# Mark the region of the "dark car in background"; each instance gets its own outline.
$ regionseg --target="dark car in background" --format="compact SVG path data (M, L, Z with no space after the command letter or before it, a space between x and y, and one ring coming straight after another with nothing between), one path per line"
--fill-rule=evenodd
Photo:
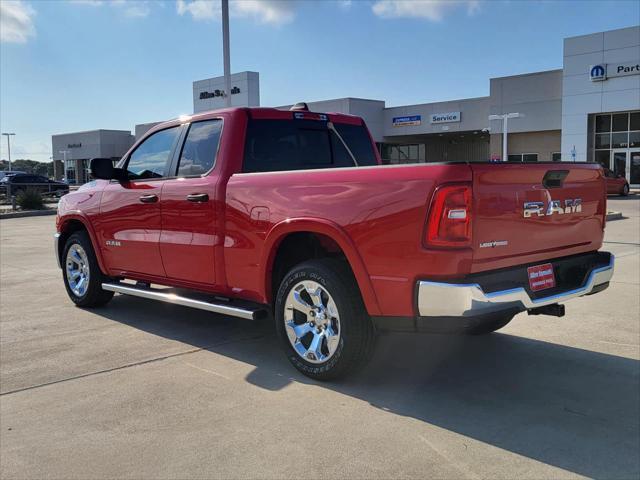
M44 176L24 173L6 176L0 179L0 193L7 195L16 195L20 192L28 189L37 191L43 195L51 195L60 196L69 192L69 185L63 182L52 180Z
M604 168L604 173L606 185L607 194L620 195L625 196L629 194L629 184L626 179L624 175L614 172L607 168Z

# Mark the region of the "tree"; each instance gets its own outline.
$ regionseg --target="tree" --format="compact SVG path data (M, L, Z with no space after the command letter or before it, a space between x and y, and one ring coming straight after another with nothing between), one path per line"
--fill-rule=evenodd
M12 162L12 170L22 171L27 173L40 175L53 178L54 172L53 162L39 162L28 159L17 159ZM7 160L0 160L0 170L7 171L9 167Z

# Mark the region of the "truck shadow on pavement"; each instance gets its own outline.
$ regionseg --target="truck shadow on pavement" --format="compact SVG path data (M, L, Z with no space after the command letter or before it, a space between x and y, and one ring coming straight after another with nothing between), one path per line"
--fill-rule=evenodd
M364 370L342 381L330 383L315 382L299 374L289 363L280 349L271 320L250 322L171 305L159 304L135 298L116 296L109 306L95 311L99 315L144 331L223 355L256 366L245 380L266 390L277 391L292 382L317 385L364 401L387 412L416 419L526 457L588 477L637 478L640 471L640 361L501 333L478 337L400 334L380 336L373 360Z

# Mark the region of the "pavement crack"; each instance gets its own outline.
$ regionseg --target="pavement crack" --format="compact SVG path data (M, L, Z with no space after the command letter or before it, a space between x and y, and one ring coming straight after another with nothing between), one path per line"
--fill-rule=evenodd
M249 336L220 342L176 353L139 361L119 366L78 375L62 379L7 391L5 392L0 392L0 397L7 395L13 394L48 386L58 384L102 374L113 372L169 359L203 351L210 351L214 347L218 347L227 344L246 341L258 340L265 337L262 335L251 335Z
M190 350L171 354L131 363L112 368L95 371L58 380L12 390L0 393L0 396L3 396L17 393L57 384L107 373L156 362L197 352L203 350L203 348L195 348Z

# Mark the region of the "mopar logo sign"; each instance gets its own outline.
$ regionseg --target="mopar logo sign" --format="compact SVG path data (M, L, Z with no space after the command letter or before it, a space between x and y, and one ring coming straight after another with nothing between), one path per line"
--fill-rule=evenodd
M415 115L411 116L393 117L392 122L393 127L408 126L414 126L421 125L421 115Z
M606 64L597 65L591 66L590 71L590 77L591 81L604 81L607 77L607 68Z
M615 77L619 77L633 75L640 75L640 61L632 61L628 62L596 65L591 66L589 71L591 81L603 81Z

